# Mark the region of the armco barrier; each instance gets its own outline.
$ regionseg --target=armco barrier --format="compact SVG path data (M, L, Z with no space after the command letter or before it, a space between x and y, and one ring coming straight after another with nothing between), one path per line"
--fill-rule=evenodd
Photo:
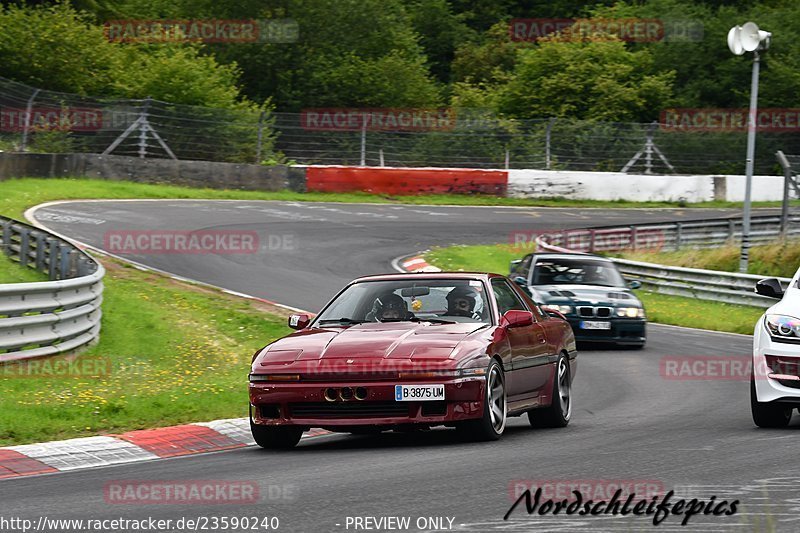
M22 265L33 268L47 274L51 281L30 283L0 284L0 362L14 361L63 353L88 344L99 337L104 269L101 264L73 245L46 231L15 220L0 216L2 228L0 246L5 254Z
M724 219L665 224L647 224L614 228L609 227L579 230L540 236L535 239L539 249L554 252L579 253L609 251L651 246L660 249L673 250L682 246L713 247L740 237L741 219ZM769 276L744 274L663 265L617 258L612 258L625 278L639 280L644 287L659 293L761 307L768 307L777 301L754 293L755 282ZM764 243L775 240L781 235L780 218L773 216L752 217L751 241ZM792 216L786 234L800 234L800 229L791 225L800 222L800 217ZM571 238L572 233L590 236L582 241ZM791 282L791 278L778 278L785 286ZM614 248L607 237L613 235Z

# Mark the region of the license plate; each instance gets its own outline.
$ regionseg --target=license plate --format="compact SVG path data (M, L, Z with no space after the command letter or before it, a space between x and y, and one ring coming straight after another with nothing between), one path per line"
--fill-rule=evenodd
M581 329L606 330L611 330L611 323L607 321L583 321L579 324Z
M433 385L395 385L395 401L428 401L443 400L445 396L444 391L444 385L437 384Z

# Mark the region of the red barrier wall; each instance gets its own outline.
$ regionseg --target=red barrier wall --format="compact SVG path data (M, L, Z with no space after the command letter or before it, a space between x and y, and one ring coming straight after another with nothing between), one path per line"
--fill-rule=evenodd
M507 190L508 172L502 170L449 169L427 168L346 167L342 166L318 167L308 166L306 170L306 186L308 191L329 192L344 192L363 191L377 194L410 195L457 193L463 194L472 193L498 195L504 196Z

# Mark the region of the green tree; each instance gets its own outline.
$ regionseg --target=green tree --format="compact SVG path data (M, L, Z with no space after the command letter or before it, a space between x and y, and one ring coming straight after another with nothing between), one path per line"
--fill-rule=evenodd
M102 27L93 25L89 17L76 11L67 4L57 4L52 6L30 8L13 5L0 9L0 75L39 87L58 91L79 93L83 95L98 94L108 91L121 67L116 48L105 39Z
M241 98L237 85L239 71L235 64L221 65L213 57L199 53L199 46L190 44L123 44L110 42L106 36L103 27L95 23L89 14L79 12L66 3L57 3L50 6L27 7L9 6L0 10L0 75L44 89L84 95L135 98L151 97L175 103L231 108L247 105Z
M538 47L521 50L511 80L499 90L498 101L499 112L520 118L565 117L611 121L650 121L658 118L658 111L670 103L673 71L655 73L652 56L647 50L632 52L627 50L624 43L611 37L585 41L553 37L541 40Z

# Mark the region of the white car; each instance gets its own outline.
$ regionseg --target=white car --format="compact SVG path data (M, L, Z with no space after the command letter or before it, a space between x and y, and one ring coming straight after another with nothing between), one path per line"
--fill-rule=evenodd
M784 292L778 279L770 278L759 281L756 285L756 293L781 300L769 308L759 320L754 331L753 362L750 385L752 418L757 426L767 428L784 427L789 423L794 408L800 409L800 321L800 288L798 284L800 269Z

